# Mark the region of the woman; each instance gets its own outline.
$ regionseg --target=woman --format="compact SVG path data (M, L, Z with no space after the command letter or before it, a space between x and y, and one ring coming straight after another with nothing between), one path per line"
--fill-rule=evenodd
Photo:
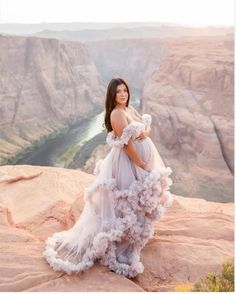
M172 204L173 199L171 194L168 190L172 182L169 176L173 170L165 166L158 152L149 136L151 120L151 116L147 114L141 115L133 108L129 106L130 95L127 83L122 78L116 78L111 80L107 88L106 101L105 125L108 133L106 142L112 147L108 155L97 163L95 170L96 178L92 185L85 190L84 197L85 205L81 215L71 230L55 233L47 240L44 255L49 264L55 271L62 270L69 274L86 270L93 265L96 260L110 268L114 272L130 277L134 277L139 273L143 272L143 265L140 261L140 252L153 234L153 221L159 219L164 213L166 208Z

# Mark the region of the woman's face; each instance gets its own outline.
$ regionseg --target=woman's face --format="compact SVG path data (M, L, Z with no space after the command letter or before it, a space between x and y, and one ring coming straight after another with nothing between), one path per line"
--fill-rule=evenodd
M116 105L118 105L122 106L126 105L128 98L128 92L126 87L125 84L120 84L122 85L118 85L116 89L116 98L115 96Z

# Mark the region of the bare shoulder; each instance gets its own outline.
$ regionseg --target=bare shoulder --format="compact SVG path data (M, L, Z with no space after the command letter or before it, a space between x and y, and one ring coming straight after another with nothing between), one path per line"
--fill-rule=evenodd
M112 127L118 137L119 136L122 134L122 131L128 124L127 118L124 110L120 109L114 109L111 113L110 118Z
M126 119L126 115L124 110L116 108L114 109L113 109L110 115L111 121L123 120Z

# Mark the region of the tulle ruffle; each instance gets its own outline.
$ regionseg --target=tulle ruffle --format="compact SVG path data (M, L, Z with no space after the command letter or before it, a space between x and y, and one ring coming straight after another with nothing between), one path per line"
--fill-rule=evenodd
M129 140L132 136L134 140L136 135L137 136L147 128L147 126L150 126L151 124L152 118L151 120L151 115L147 114L143 114L142 117L142 122L138 122L136 121L132 122L126 126L123 130L122 134L120 137L116 137L114 131L109 132L106 139L107 144L111 147L123 148L125 146L124 145L128 144L128 142Z
M152 221L160 218L164 213L166 208L172 204L173 200L172 196L168 189L173 182L169 177L172 171L169 167L158 170L154 170L147 173L143 181L135 180L128 189L120 190L117 188L115 179L105 179L99 182L95 182L89 188L85 189L84 198L85 203L91 201L95 192L102 189L109 191L114 195L115 203L115 209L117 216L115 224L111 228L107 222L107 226L103 226L103 231L97 233L91 245L86 251L81 261L76 264L70 261L57 258L57 252L54 248L62 242L66 235L70 231L65 231L53 234L53 236L48 238L46 242L46 247L44 252L44 256L52 268L56 271L64 270L67 274L76 273L86 270L93 265L96 260L100 260L100 263L107 266L116 273L124 275L128 277L134 277L139 273L143 272L143 266L140 260L140 252L154 232ZM127 265L127 260L118 260L115 251L116 247L114 242L119 242L123 239L134 247L133 254ZM164 197L164 200L161 204L160 199ZM72 249L76 252L76 248Z
M142 122L143 122L145 126L150 126L152 121L152 118L150 114L143 114L142 117Z

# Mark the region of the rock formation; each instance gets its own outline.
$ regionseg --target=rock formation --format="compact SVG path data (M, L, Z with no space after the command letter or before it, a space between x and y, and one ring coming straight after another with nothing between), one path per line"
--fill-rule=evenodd
M142 113L147 112L153 114L153 122L152 137L166 163L174 169L174 192L188 197L200 196L206 199L222 202L233 201L234 147L234 136L233 132L234 124L233 102L234 92L234 67L233 36L226 36L183 38L171 42L168 47L167 52L160 65L146 82L144 87L142 101Z
M76 42L67 42L54 39L44 39L33 37L0 36L0 68L1 72L0 81L0 163L26 147L46 136L66 127L70 124L77 122L99 107L103 106L104 89L101 85L101 81L100 76L94 64L91 60L87 49L83 44Z
M126 79L131 87L132 99L133 99L135 89L141 91L147 78L150 77L151 73L158 68L163 57L165 56L168 45L168 39L138 39L125 39L109 40L97 42L90 42L86 44L88 48L91 57L102 76L108 82L112 76L120 76Z
M114 291L159 291L174 291L177 284L184 282L194 283L210 271L219 272L222 263L234 256L234 208L233 203L220 203L212 202L201 199L195 199L174 195L174 202L162 219L155 223L155 233L153 237L142 251L141 258L145 267L144 272L133 279L129 279L111 272L107 268L97 264L86 272L69 276L62 272L55 272L51 269L42 256L45 239L54 232L69 229L78 218L83 208L83 189L92 183L94 177L79 170L72 170L60 168L32 166L0 166L0 173L0 274L0 291Z
M87 160L85 164L81 169L82 170L87 173L92 174L93 174L93 172L97 162L101 159L105 158L106 154L107 155L111 148L109 145L105 145L101 144L94 149L91 155L88 160Z

